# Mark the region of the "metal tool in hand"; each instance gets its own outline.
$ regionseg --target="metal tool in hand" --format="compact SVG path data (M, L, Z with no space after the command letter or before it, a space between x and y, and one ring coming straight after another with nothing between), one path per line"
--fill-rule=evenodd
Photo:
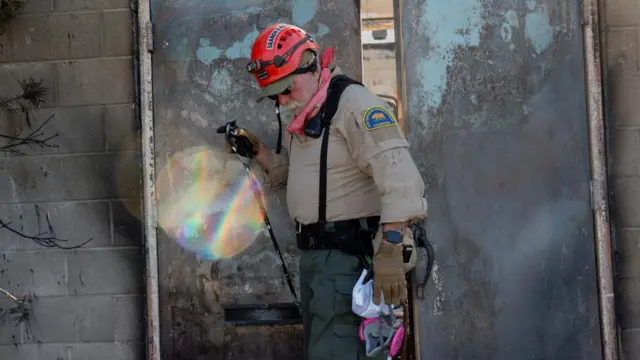
M296 305L300 308L299 301L293 285L292 278L286 266L284 258L278 244L269 219L264 202L262 200L259 189L256 186L257 180L250 168L250 166L252 155L248 153L246 159L238 153L238 147L235 136L238 128L236 124L236 120L233 120L224 125L220 126L217 130L217 133L221 134L225 134L226 139L234 153L239 157L243 164L251 185L250 185L261 211L264 223L268 231L274 247L281 261L282 268L290 290L294 298Z

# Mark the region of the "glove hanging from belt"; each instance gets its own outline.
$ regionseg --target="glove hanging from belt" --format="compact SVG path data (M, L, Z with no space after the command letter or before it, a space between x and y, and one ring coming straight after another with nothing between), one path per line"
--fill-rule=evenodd
M401 242L397 244L388 242L383 239L383 232L381 229L376 235L379 246L375 251L372 263L373 267L373 302L380 305L380 295L383 294L385 304L401 304L407 297L407 287L404 268L403 246Z

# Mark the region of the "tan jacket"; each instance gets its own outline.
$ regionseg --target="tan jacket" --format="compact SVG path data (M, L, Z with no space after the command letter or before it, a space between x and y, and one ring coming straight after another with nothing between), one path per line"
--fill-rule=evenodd
M424 184L419 172L409 152L409 145L386 102L364 87L356 84L350 86L343 92L330 129L327 168L327 200L326 221L334 221L380 215L382 223L407 221L421 219L427 217L427 202L424 196ZM322 137L316 139L302 135L292 135L284 131L282 154L271 154L270 163L264 174L266 181L272 187L287 187L287 201L289 213L292 218L304 224L317 222L318 214L320 157ZM334 76L341 72L336 68Z

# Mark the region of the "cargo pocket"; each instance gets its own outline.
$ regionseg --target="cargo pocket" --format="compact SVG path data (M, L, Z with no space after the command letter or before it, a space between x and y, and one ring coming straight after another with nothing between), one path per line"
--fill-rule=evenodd
M332 355L332 360L349 360L364 359L364 346L358 336L358 329L359 325L353 324L348 324L334 323L333 328L335 339L335 341L330 351Z
M353 313L352 308L352 298L353 288L360 277L357 275L340 275L335 277L334 308L334 323L345 324L360 324L360 317Z
M335 277L334 308L334 316L332 326L335 342L331 351L333 356L332 359L340 360L345 359L345 360L358 359L359 349L361 345L358 335L358 330L361 320L352 310L352 293L354 285L358 280L359 276L355 275L340 275Z

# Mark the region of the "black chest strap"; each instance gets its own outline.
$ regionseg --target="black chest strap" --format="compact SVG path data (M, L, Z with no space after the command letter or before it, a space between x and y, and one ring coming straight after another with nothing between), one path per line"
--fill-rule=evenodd
M322 223L326 222L327 181L327 165L329 133L329 129L333 118L338 108L340 98L344 90L350 85L355 84L363 86L363 84L345 75L337 75L331 79L328 89L327 99L325 105L323 120L323 130L320 159L319 198L318 222Z

